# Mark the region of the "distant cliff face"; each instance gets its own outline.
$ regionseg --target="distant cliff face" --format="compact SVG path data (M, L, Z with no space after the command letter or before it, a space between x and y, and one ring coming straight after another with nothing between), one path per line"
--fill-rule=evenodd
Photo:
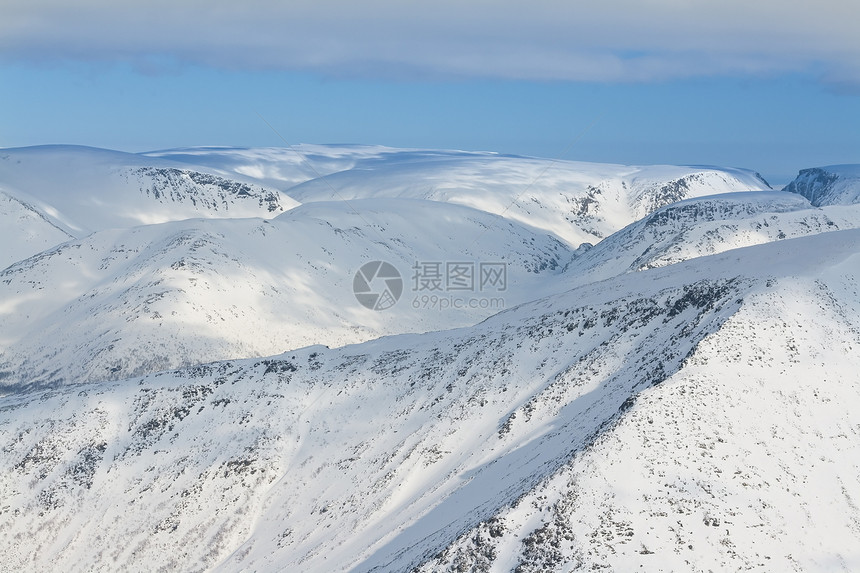
M860 165L843 165L839 166L821 167L801 170L796 179L786 186L785 191L796 193L808 199L814 206L841 205L860 203Z
M190 203L201 208L214 211L225 210L238 201L250 200L269 213L282 212L286 209L280 202L280 197L274 190L188 169L141 167L127 170L126 178L137 178L141 193L163 202Z

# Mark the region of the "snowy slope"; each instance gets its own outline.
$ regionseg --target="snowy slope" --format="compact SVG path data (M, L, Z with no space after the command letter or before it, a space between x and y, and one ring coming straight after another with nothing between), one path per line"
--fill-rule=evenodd
M860 484L858 469L860 304L858 289L860 231L850 230L781 241L622 276L516 307L468 329L391 337L339 349L308 348L268 359L223 363L126 381L10 395L2 398L0 478L2 563L8 569L124 570L403 571L426 562L427 570L509 570L519 562L524 572L601 565L624 571L645 563L649 570L759 567L773 571L857 568Z
M24 200L6 193L0 188L0 246L0 268L4 268L13 263L31 256L65 241L74 238L70 233L50 221L40 210Z
M278 188L302 203L324 200L348 200L367 197L408 197L458 203L503 216L553 233L575 246L585 241L595 242L660 207L683 198L729 192L770 189L756 173L747 170L705 167L649 166L628 166L500 155L495 153L391 148L376 146L342 145L297 145L292 148L191 148L147 153L143 155L210 167L227 176L252 177L262 184Z
M846 205L860 203L860 165L853 164L849 165L838 165L806 169L800 171L796 179L787 185L784 190L799 194L808 199L814 206L835 205Z
M434 157L440 153L432 150L409 150L369 145L329 145L297 144L291 147L257 148L227 147L205 147L179 148L141 153L145 157L163 159L185 164L194 169L204 167L227 178L252 181L270 187L283 190L318 177L324 177L336 172L349 170L366 161L395 161L403 155Z
M0 280L0 571L74 570L365 571L730 570L809 571L860 569L860 377L860 210L852 165L805 170L787 193L773 192L751 171L716 168L590 164L470 152L303 145L294 149L194 148L132 154L65 146L0 150ZM414 264L505 263L505 290L421 291L413 284ZM354 296L356 272L369 261L390 261L404 280L401 300L383 312L365 309Z
M769 189L766 183L753 172L735 169L663 166L628 166L539 159L476 152L398 149L375 146L298 145L291 148L184 148L136 154L75 146L43 146L0 150L0 183L10 193L19 192L37 200L31 202L48 219L81 238L91 231L199 217L271 217L294 206L297 202L344 200L372 197L406 197L458 203L503 216L551 232L575 246L586 241L593 243L664 205L685 198L727 192Z
M420 570L425 571L511 571L532 572L552 570L671 571L855 571L860 569L860 366L860 297L858 293L860 255L856 252L806 276L775 276L747 294L739 311L699 344L680 370L658 386L640 393L621 417L589 447L549 480L468 532ZM832 244L848 236L843 233L790 243L798 258L829 257Z
M25 261L0 274L0 294L6 302L0 314L0 372L3 386L27 384L50 385L67 381L115 379L219 359L264 356L312 344L339 346L389 334L424 331L471 325L506 307L615 275L673 263L744 246L860 225L860 212L853 207L814 209L803 198L789 193L765 192L728 194L684 201L663 208L574 257L560 242L522 228L510 221L452 204L406 199L385 199L306 204L273 220L193 221L102 232ZM504 262L509 280L505 292L481 292L476 285L470 292L416 290L413 265L420 261ZM359 265L372 260L385 260L397 266L406 287L402 301L380 313L360 307L353 295L352 282ZM461 308L471 300L477 303L474 308Z
M285 191L299 202L367 197L410 197L457 203L506 217L524 224L553 233L575 247L584 242L594 243L663 206L682 199L720 193L769 189L766 183L753 172L735 169L666 166L628 166L456 152L429 154L412 150L358 162L355 167L305 182Z
M0 156L0 180L15 187L9 203L25 205L49 232L32 230L38 238L20 248L17 234L4 251L7 263L49 249L4 271L0 290L0 386L47 385L70 381L114 379L217 359L263 356L310 344L337 346L388 334L425 331L474 324L502 308L570 287L567 282L542 281L536 274L557 274L571 258L563 245L514 222L459 206L458 202L510 215L500 204L526 191L551 198L531 220L540 229L552 230L560 203L569 208L571 197L559 190L574 181L596 199L583 207L611 227L684 194L705 192L712 178L717 188L763 184L747 171L710 171L689 175L690 168L634 168L498 156L494 154L355 146L299 146L293 149L198 148L136 154L69 146L5 149ZM395 309L380 314L355 305L351 281L360 265L371 260L389 260L411 284L414 263L504 263L512 276L504 293L410 291ZM266 227L259 221L197 221L126 229L135 222L175 221L198 215L215 218L257 214L269 218L295 203L272 186L301 191L303 200L317 202ZM400 188L405 177L433 189L424 200L394 199L386 195L415 195ZM320 173L334 174L312 183L327 188L335 203L308 194L314 185L292 185ZM561 224L575 233L590 216ZM469 191L458 199L443 190L456 187ZM612 202L603 202L601 189L614 189ZM622 218L604 215L624 204ZM81 239L49 250L70 237ZM328 185L345 183L341 193Z
M527 230L508 220L457 205L415 200L368 200L303 205L273 219L193 220L99 232L25 260L0 273L0 387L114 379L220 359L265 356L312 344L339 346L393 333L416 332L471 325L501 310L558 288L547 278L558 274L570 258L570 251L555 238ZM400 271L404 289L398 304L381 312L360 305L353 293L353 278L361 265L376 260L389 262ZM415 264L440 263L443 277L438 291L417 287ZM448 289L446 267L448 262L471 264L473 288ZM490 285L482 289L477 275L483 263L504 265L507 281L503 290Z
M814 209L807 200L797 194L769 191L717 195L681 201L662 208L616 233L591 248L580 248L567 270L569 284L585 284L624 273L662 266L742 247L837 230L857 228L860 224L860 206L831 206Z
M75 146L36 146L38 147L0 149L0 183L6 193L16 196L23 194L26 201L50 221L82 238L93 231L178 220L196 217L273 217L298 204L277 190L251 182L223 177L209 172L204 168L190 168L181 163L129 153Z

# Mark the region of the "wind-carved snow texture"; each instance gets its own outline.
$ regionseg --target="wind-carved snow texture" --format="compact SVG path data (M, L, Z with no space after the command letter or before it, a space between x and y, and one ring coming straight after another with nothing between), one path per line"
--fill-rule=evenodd
M377 571L729 570L820 571L860 569L860 260L860 205L851 199L850 166L825 169L841 176L814 194L770 192L754 172L713 168L612 166L466 153L351 146L302 146L320 168L311 170L293 150L209 148L130 154L75 148L6 149L0 157L0 183L9 196L12 221L30 204L38 240L48 240L52 228L77 237L15 262L0 273L0 346L5 376L0 408L0 570ZM357 305L350 288L355 269L368 260L389 260L408 281L412 263L452 260L506 260L511 278L504 311L429 312L401 304L381 313ZM178 213L234 218L241 210L218 203L240 196L256 219L176 220ZM65 168L71 183L96 182L92 196L50 190ZM240 195L246 189L271 190L288 210L275 218L265 193ZM112 205L107 183L128 175ZM333 186L348 200L326 203ZM168 221L128 228L128 221Z

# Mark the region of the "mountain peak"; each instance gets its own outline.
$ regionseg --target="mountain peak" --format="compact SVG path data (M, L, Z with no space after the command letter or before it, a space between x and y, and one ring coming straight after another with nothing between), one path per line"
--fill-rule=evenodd
M860 203L860 164L847 164L805 169L801 170L796 178L785 187L785 191L799 194L808 199L814 206L837 205L846 205Z

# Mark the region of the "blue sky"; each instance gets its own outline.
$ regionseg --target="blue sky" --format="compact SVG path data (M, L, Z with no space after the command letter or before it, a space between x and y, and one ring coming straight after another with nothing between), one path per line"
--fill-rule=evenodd
M826 1L805 6L760 0L754 7L730 0L718 3L695 0L609 0L598 8L575 2L519 2L478 0L457 3L304 1L227 3L220 0L134 3L81 0L73 9L58 0L6 0L0 31L0 147L69 143L136 151L194 145L284 145L257 114L263 116L290 143L359 143L480 150L606 162L708 164L755 168L775 184L787 183L800 168L835 163L860 163L860 41L851 23L856 10L850 2Z

